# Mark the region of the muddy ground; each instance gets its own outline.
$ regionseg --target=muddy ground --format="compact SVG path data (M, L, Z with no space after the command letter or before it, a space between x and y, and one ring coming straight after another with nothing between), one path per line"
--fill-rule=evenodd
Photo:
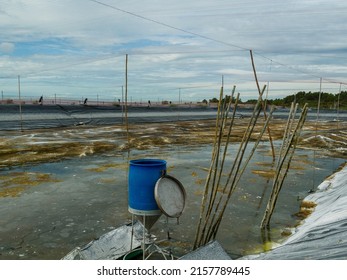
M145 150L152 147L158 148L171 145L184 145L199 146L205 144L213 144L215 135L215 120L203 120L201 121L187 121L164 123L136 124L130 124L127 131L125 125L98 127L81 126L77 127L34 130L19 132L8 132L0 137L0 168L10 168L15 166L62 160L68 158L98 153L107 153L109 150L123 152L130 150ZM302 132L298 148L313 149L322 154L343 158L347 158L347 122L315 122L307 121ZM236 119L231 135L231 142L237 142L241 140L248 122L248 118ZM272 140L282 139L286 123L284 120L273 120L269 125ZM262 121L259 121L253 133L253 140L257 138L258 133L262 127ZM269 134L265 133L262 141L269 141Z

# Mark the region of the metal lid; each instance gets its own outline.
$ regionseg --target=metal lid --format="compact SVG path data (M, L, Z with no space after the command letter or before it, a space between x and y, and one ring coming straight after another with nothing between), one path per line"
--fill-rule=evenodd
M155 199L159 208L166 216L174 218L178 218L182 213L184 209L185 205L186 194L185 190L183 186L177 179L173 177L168 175L164 175L157 181L154 189L155 195Z

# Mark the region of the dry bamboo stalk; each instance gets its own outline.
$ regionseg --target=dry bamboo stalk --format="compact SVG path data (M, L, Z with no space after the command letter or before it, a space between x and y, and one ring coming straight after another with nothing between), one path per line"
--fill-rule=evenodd
M216 222L211 228L211 230L206 240L210 240L216 236L218 229L222 219L228 203L230 199L232 194L236 188L251 158L252 158L255 151L265 132L268 126L274 110L273 106L272 109L258 137L256 142L255 143L251 152L246 160L246 161L241 169L241 171L238 171L235 175L236 180L234 180L229 190L229 192L226 200L221 211L220 210L219 216Z
M291 107L288 117L284 133L283 135L281 147L279 151L278 162L277 160L276 170L275 174L279 174L280 170L280 164L283 158L284 153L288 146L288 142L290 137L290 135L292 132L292 127L295 120L295 116L298 108L297 103L294 108L294 102L293 104L292 102ZM275 179L276 180L277 180L276 176Z
M272 107L264 125L258 137L256 142L255 142L254 146L251 151L238 177L239 177L235 184L237 185L247 166L259 144L268 126L273 114L275 107Z
M251 135L252 127L252 125L254 129L255 124L260 112L260 104L262 95L260 95L258 99L258 101L254 108L251 118L245 131L238 150L236 157L235 157L233 165L228 175L226 185L228 185L232 176L233 173L236 166L236 164L239 160L241 154L242 148L247 139L249 139Z
M294 109L296 112L297 106L295 109L294 107L294 103L291 103L291 106L290 111L288 116L286 125L282 140L281 148L280 149L278 161L277 165L278 167L278 164L282 158L282 151L284 148L286 144L287 135L289 134L290 128L290 122L292 122L294 114Z
M201 245L202 239L204 235L205 230L208 223L209 216L213 206L213 203L211 203L215 198L218 190L219 182L221 175L221 171L220 171L217 183L213 181L213 186L211 187L212 199L209 200L208 205L208 209L205 214L204 219L204 223L200 234L200 230L202 225L201 222L203 221L199 221L199 230L197 231L196 238L194 245L194 248L199 245ZM232 95L230 99L226 110L222 117L224 118L224 119L223 126L222 124L223 129L219 131L218 139L220 140L223 138L225 125L227 120L236 87L234 86L233 88ZM231 123L231 127L235 116L239 98L239 94L238 93L238 98L235 103ZM224 149L223 158L222 158L220 170L223 170L224 163L226 150ZM226 146L226 148L229 143L230 135L229 133L225 146ZM219 141L218 143L219 147L221 145L221 141ZM217 159L213 158L212 161L213 162ZM201 218L203 213L200 213ZM205 206L201 207L205 209ZM207 203L206 201L205 199L205 203ZM217 172L214 173L217 174ZM206 188L205 191L206 193Z
M128 148L130 151L130 140L129 131L128 114L128 105L127 101L128 95L128 54L126 54L125 67L125 122L126 126L127 140Z
M211 205L211 201L216 194L218 190L218 186L215 185L217 170L218 172L219 159L220 149L225 123L225 118L228 112L225 111L226 98L222 104L221 102L223 95L223 88L222 86L220 96L218 120L216 124L216 136L217 141L215 142L214 153L211 164L211 170L210 171L214 174L212 184L209 180L205 185L206 199L208 192L210 195L209 203L207 203L205 198L203 203L208 204L203 206L203 212L200 213L201 220L199 220L199 225L198 230L196 236L196 240L194 244L194 249L196 246L201 244L201 239L199 239L199 235L201 238L204 234L206 228L206 224L208 220L207 218L209 214ZM205 212L204 220L201 218ZM205 207L208 206L206 213L205 211ZM212 172L212 170L214 164L214 168ZM200 229L202 230L200 234ZM207 176L210 178L210 175ZM229 105L228 108L229 110Z
M251 61L254 75L257 87L259 94L261 93L261 92L258 80L256 71L253 57L253 53L251 49L250 51ZM270 128L268 127L269 140L270 142L272 152L273 160L274 162L275 160L275 151L271 134ZM266 115L266 105L263 100L262 103L264 114L265 119L267 118Z
M284 179L286 178L290 165L296 146L300 134L305 121L308 109L307 105L306 103L296 126L290 137L288 133L289 138L286 146L284 152L282 159L279 162L274 179L273 185L273 189L265 211L263 219L261 223L261 228L263 229L268 228L270 223L271 217L277 202L278 196L283 185ZM286 164L286 167L283 174L281 174L282 169L286 159L290 151L291 151L289 158Z
M283 140L279 155L279 159L276 168L275 178L274 181L277 181L280 174L281 167L285 159L286 152L291 146L291 134L293 137L296 130L295 129L293 130L292 128L295 121L295 117L298 106L292 103L291 110L288 117L288 121L287 124L283 138Z
M217 175L217 169L215 170L215 174L213 175L217 176L217 182L213 181L213 187L214 191L213 194L210 199L209 206L207 213L209 213L210 212L215 200L217 194L218 188L224 167L224 164L230 138L230 132L231 126L228 127L230 127L229 132L227 135L227 140L226 140L224 148L223 155L220 166L218 176ZM236 87L234 85L233 90L227 108L224 115L223 116L223 122L222 122L219 136L219 140L218 147L220 148L223 136L224 136L224 131L228 117L232 101L235 91ZM237 99L236 105L233 112L233 116L232 123L235 116L236 108L238 101Z
M223 154L222 162L219 174L217 185L221 184L220 183L220 180L222 176L222 172L223 172L226 155L228 150L228 146L230 142L231 131L232 129L236 113L237 105L238 107L239 98L240 94L238 93L235 104L234 105L233 113L231 119L228 130L227 137ZM230 105L235 91L235 86L233 89L232 95L230 101ZM224 188L222 192L224 193L225 189ZM212 205L214 202L213 200Z
M264 92L265 86L259 96L258 102L254 108L251 118L242 138L238 151L233 163L227 179L227 182L224 186L222 194L219 197L218 204L214 203L217 196L217 191L224 167L224 162L230 138L231 130L236 109L234 111L233 116L229 126L229 130L225 144L223 156L220 165L216 165L215 161L217 156L212 159L215 167L215 177L218 179L213 181L214 186L210 187L214 192L209 201L205 199L204 201L209 204L204 220L202 218L204 213L200 213L201 219L199 223L199 229L196 235L196 239L194 244L194 248L205 244L216 236L221 221L229 200L247 165L268 126L270 118L267 118L263 128L257 140L253 149L246 162L240 170L241 164L249 141L255 127L262 108L262 95ZM223 136L224 129L219 131L217 138L219 140L214 143L217 145L216 150L220 151L221 140ZM224 127L225 122L221 121L216 123ZM220 118L224 119L227 115L227 112L224 116L223 113ZM273 110L272 108L270 116L272 115ZM222 195L226 191L227 195ZM213 215L211 217L212 211L214 211ZM206 205L201 208L205 209ZM219 171L217 177L217 169ZM231 177L233 179L230 184ZM222 206L221 211L219 208Z
M247 128L245 132L242 140L237 154L230 172L228 178L226 185L227 186L233 173L234 173L234 179L232 185L231 183L231 188L234 186L235 177L237 173L241 163L246 147L256 123L261 110L261 95L260 95L257 103L254 108L253 113ZM215 228L220 223L212 224L211 223L207 229L208 221L206 221L200 240L200 245L206 244L210 239L212 235L215 235L217 230ZM229 200L232 192L232 189L229 189L228 196L227 200ZM215 209L214 218L217 213L217 209ZM204 237L206 228L208 233ZM219 216L223 216L224 210L223 213ZM224 197L221 196L220 200ZM234 171L236 166L235 174ZM225 211L226 206L224 206Z
M214 222L212 218L212 222L209 222L209 221L213 206L215 207L215 211L217 211L219 203L218 202L217 206L215 206L215 202L217 191L220 184L221 176L222 178L222 173L224 168L224 164L227 152L228 146L230 142L230 139L231 131L235 117L239 99L239 94L238 94L235 102L232 116L230 121L229 128L227 135L227 140L226 138L225 144L222 161L221 166L219 170L218 180L216 186L217 186L216 190L215 195L212 200L209 201L209 211L207 211L205 219L205 224L207 227L208 223ZM235 86L229 103L230 106L232 100L233 94L234 96ZM222 195L225 191L225 187L222 191ZM221 200L223 195L222 196L221 194L219 202ZM205 231L203 231L202 237L203 236Z
M222 104L223 88L224 87L221 87L219 100L218 105L217 117L216 118L215 133L214 142L212 151L211 162L208 174L205 183L204 189L204 193L202 199L200 210L200 215L198 224L196 232L196 236L195 241L193 246L193 250L197 248L198 240L202 224L203 217L203 213L205 212L206 201L209 190L210 183L211 177L212 172L216 155L216 149L218 138L218 132L221 104Z
M226 102L226 98L225 98L222 104L222 108L221 113L219 127L218 140L216 150L216 157L214 163L215 164L213 174L212 186L212 190L210 194L210 199L209 201L213 200L213 196L214 197L216 192L217 192L218 187L216 184L217 177L219 165L219 160L221 148L221 145L223 137L223 133L227 114L225 106ZM210 207L209 207L207 211L210 211Z

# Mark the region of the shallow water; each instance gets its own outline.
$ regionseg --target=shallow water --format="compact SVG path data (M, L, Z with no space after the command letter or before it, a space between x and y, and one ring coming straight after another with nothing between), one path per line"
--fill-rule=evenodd
M87 124L92 125L112 125L124 123L125 111L121 106L93 106L71 105L57 105L52 104L43 106L37 105L23 105L19 111L19 105L0 105L0 130L26 130L44 128L51 128L75 126L83 125ZM180 105L182 106L146 107L136 107L131 106L127 109L128 121L132 123L180 121L185 120L204 120L215 119L217 111L215 107L194 106ZM347 121L347 111L336 112L332 110L321 110L318 118L327 121ZM289 111L286 109L276 109L273 115L276 119L287 119ZM249 117L252 113L253 109L239 108L238 107L236 117ZM316 110L310 110L306 118L312 120L316 120L318 116Z
M206 121L214 116L215 111L178 112L158 111L150 112L138 111L131 113L130 139L128 143L124 125L107 125L122 122L122 112L110 109L79 112L80 108L70 107L70 112L56 111L55 106L50 113L47 108L28 106L25 118L28 130L18 131L19 120L0 120L0 178L0 259L60 259L77 246L81 246L131 219L127 209L127 177L129 160L137 158L158 158L167 160L169 174L181 181L187 192L186 208L177 226L175 218L168 221L162 216L151 230L160 239L166 236L166 229L170 228L174 253L179 256L191 250L197 224L204 185L210 163L215 121ZM264 236L259 228L272 184L269 179L272 159L268 143L264 142L258 148L250 164L232 197L216 238L233 258L252 253L261 252L275 246L290 234L291 229L301 221L296 215L300 208L300 202L342 163L347 149L345 124L334 122L320 123L319 137L311 137L316 136L314 124L308 123L304 132L304 139L300 146L306 149L297 149L272 219L271 230ZM239 118L232 136L234 143L229 150L226 170L230 165L248 118ZM283 122L275 120L271 129L275 139L281 139ZM74 127L75 123L86 122L92 115L93 124ZM187 120L191 121L173 122L169 120ZM12 112L10 117L19 116ZM284 116L288 112L278 112ZM275 142L277 150L280 142ZM309 150L313 146L319 150Z
M129 154L125 151L115 150L106 153L85 155L48 163L41 163L14 167L1 171L1 182L24 187L8 196L0 197L0 259L59 259L75 247L83 245L132 218L127 210L127 185L128 163L131 158L164 158L168 164L168 173L181 181L187 192L186 208L177 226L175 219L166 224L166 220L163 216L152 228L152 233L160 237L165 236L166 228L170 227L173 240L174 253L179 256L189 251L194 240L202 193L211 157L211 145L197 146L181 145L179 146L154 147L143 150L132 150ZM288 232L299 220L294 214L299 211L300 200L307 195L308 191L317 186L324 178L332 173L344 160L340 159L316 156L312 151L297 150L292 166L280 196L276 210L273 216L271 230L267 240L263 239L259 226L271 186L271 180L259 175L259 170L269 170L268 164L271 160L268 146L265 142L259 149L239 185L231 200L217 237L227 252L236 257L249 253L259 252L269 248L282 240ZM10 178L18 178L14 183ZM38 177L43 179L38 183Z

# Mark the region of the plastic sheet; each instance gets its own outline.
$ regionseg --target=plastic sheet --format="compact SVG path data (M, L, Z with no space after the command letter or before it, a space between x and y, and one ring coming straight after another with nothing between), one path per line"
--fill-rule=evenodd
M129 252L129 251L138 247L142 244L143 238L143 231L144 229L141 223L136 222L132 228L131 224L124 225L105 234L96 240L92 241L86 245L82 248L77 247L67 254L62 260L114 260L120 258ZM133 238L132 235L132 229L133 231Z
M296 231L285 243L269 252L245 257L244 259L281 259L285 260L290 259L335 259L347 259L347 211L346 207L347 203L347 164L343 169L327 179L319 185L317 192L312 194L305 198L305 200L318 204L313 212L296 230Z
M72 105L23 105L20 113L18 105L0 105L0 130L8 130L50 128L89 125L97 126L100 125L112 125L124 123L125 115L124 109L120 106L94 106ZM183 120L206 119L215 119L216 110L212 108L183 108L181 109L173 107L164 108L158 107L128 107L128 121L137 123L148 122L159 122Z

